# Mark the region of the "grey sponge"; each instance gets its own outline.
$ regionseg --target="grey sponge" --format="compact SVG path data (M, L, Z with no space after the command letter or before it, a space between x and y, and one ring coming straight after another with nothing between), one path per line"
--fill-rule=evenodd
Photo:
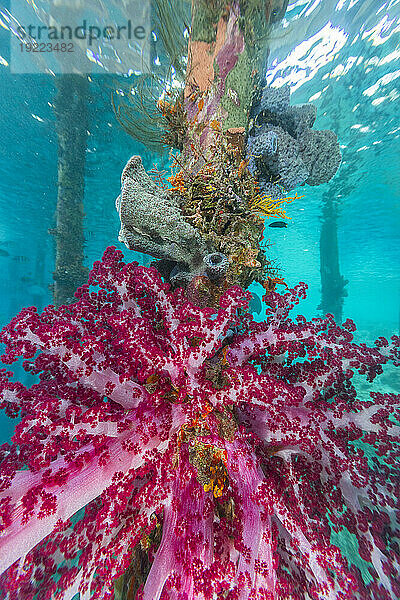
M309 171L309 176L306 181L307 185L316 186L329 181L337 171L341 162L341 155L338 144L336 134L330 130L305 130L299 138L300 153L304 163L307 167Z
M205 265L205 271L211 280L217 281L226 275L229 265L229 261L227 257L223 254L219 252L215 252L207 255L202 259Z
M290 100L290 89L288 85L286 85L280 88L273 88L269 86L265 86L263 89L262 94L260 101L260 111L267 111L275 113L281 113L289 108Z
M260 135L249 139L248 147L249 165L250 169L257 170L260 174L262 180L272 175L276 183L283 186L287 191L291 190L305 182L309 176L309 172L301 157L299 143L286 132L282 128L265 124L260 129ZM273 134L275 135L277 139L277 153L270 153L269 144L264 144L264 139L269 139L267 136Z
M336 174L341 162L341 155L336 135L330 130L319 131L311 129L315 121L317 111L315 106L310 104L290 106L290 90L288 86L277 88L266 86L262 90L261 99L253 108L254 120L247 144L247 157L250 171L257 177L261 187L265 189L266 185L282 186L287 191L305 183L315 186L328 181Z
M116 206L121 222L119 240L131 249L148 254L154 257L188 265L192 268L201 265L203 256L209 252L199 232L183 219L177 200L156 184L145 171L140 156L132 156L122 172L121 183L121 192L116 201Z

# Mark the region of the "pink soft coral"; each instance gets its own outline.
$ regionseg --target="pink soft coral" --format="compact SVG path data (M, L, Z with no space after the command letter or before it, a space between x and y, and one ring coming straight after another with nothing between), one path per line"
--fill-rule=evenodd
M256 324L246 312L248 294L235 286L222 295L218 311L189 304L182 290L171 292L155 270L121 262L123 254L111 247L94 267L88 285L79 289L76 303L56 309L50 306L39 316L34 308L24 310L3 330L1 338L6 345L5 364L24 356L26 369L40 378L29 390L2 372L0 399L9 416L22 415L11 446L1 447L0 536L1 599L70 599L80 590L81 600L113 598L115 580L128 568L136 544L147 546L154 561L145 585L138 593L143 600L174 599L301 599L336 600L368 598L379 600L399 598L399 479L397 467L399 433L399 396L374 394L370 401L358 401L351 379L356 369L372 380L389 359L399 363L399 338L379 339L374 349L352 343L352 322L339 329L331 318L292 321L287 313L305 292L304 284L282 296L271 294L266 323ZM365 586L355 567L349 567L329 536L344 529L356 536L361 557L370 563L372 582ZM162 524L162 538L158 546L154 533Z

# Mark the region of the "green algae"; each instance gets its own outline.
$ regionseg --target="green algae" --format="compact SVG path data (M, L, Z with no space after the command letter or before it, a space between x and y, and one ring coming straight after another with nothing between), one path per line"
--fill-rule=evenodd
M225 131L231 128L247 127L249 110L253 96L253 77L250 75L253 69L251 57L247 45L238 57L237 63L227 76L225 83L225 92L221 102L221 107L226 111L227 116L223 123L223 130Z
M217 24L224 13L226 4L220 0L215 0L210 2L206 2L203 0L199 0L193 4L192 15L192 23L191 34L192 40L205 42L210 44L216 41Z

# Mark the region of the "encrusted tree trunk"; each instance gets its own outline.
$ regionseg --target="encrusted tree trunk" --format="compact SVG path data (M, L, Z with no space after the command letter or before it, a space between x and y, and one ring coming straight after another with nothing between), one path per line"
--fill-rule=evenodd
M329 194L325 194L323 198L324 202L323 206L321 230L320 235L320 263L321 285L321 302L319 309L326 313L332 313L338 323L342 322L342 318L344 297L348 295L344 287L348 283L340 273L339 252L337 230L337 206L335 202Z
M56 229L51 232L55 235L56 245L56 253L55 270L53 274L54 282L54 301L57 306L72 301L77 287L87 280L88 269L83 266L84 254L84 236L83 225L84 211L83 207L85 162L87 142L87 105L88 83L87 77L79 75L69 74L60 76L57 81L58 92L54 104L57 121L56 125L58 142L58 191L56 217Z

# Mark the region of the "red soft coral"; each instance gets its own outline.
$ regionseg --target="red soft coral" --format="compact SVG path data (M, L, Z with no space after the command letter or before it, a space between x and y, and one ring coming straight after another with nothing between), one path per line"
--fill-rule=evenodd
M399 363L399 338L378 341L374 349L353 343L351 321L341 330L330 318L292 321L288 312L305 292L304 284L282 296L272 293L266 323L255 324L246 310L249 295L236 286L223 294L218 311L192 306L181 289L172 293L155 270L122 263L122 253L110 247L101 261L95 264L87 286L80 287L75 304L58 308L49 307L39 316L34 308L23 310L2 332L1 339L6 345L5 364L24 356L26 369L40 378L29 390L2 372L0 402L10 416L22 415L11 445L1 447L0 536L0 598L66 600L81 591L81 600L113 598L114 582L128 567L137 543L149 549L153 562L147 581L138 594L143 600L172 599L302 599L398 598L399 565L398 528L399 512L398 441L399 396L374 394L371 401L358 401L351 379L356 369L372 380L389 359ZM372 582L365 586L355 567L349 567L329 538L344 529L357 537L361 557L371 563ZM375 457L385 455L385 464Z

